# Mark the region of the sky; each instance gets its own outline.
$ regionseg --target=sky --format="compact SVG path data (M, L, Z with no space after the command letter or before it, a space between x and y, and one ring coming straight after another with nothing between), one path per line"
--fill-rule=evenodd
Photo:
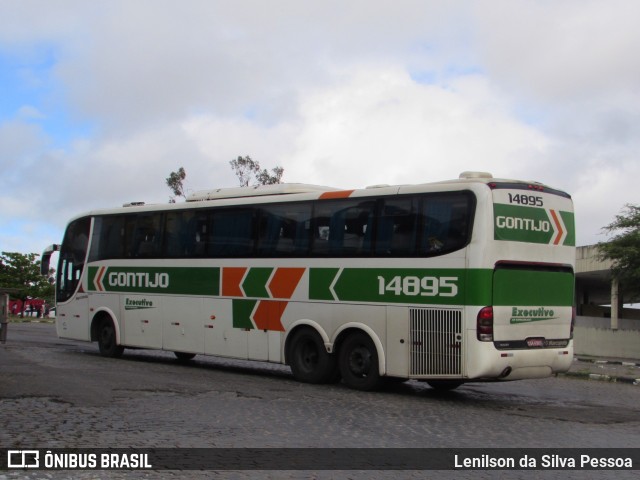
M575 203L578 246L607 240L602 231L627 204L640 202L640 7L636 0L492 0L488 1L370 0L92 0L0 0L0 167L4 180L0 193L0 251L41 252L47 245L60 242L68 219L90 209L115 207L131 201L167 203L171 193L164 180L180 167L186 168L186 192L238 185L229 161L247 154L266 168L284 167L284 181L354 188L377 184L423 183L457 178L462 171L488 171L495 177L538 181L571 193Z

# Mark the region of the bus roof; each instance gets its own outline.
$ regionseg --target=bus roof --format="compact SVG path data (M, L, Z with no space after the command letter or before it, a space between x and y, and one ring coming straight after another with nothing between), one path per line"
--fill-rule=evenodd
M298 183L281 183L283 184L265 185L260 185L245 187L222 188L210 190L205 190L194 192L185 200L188 202L248 197L261 196L321 192L337 191L338 189L330 187Z
M450 188L459 189L474 189L486 184L490 189L513 188L551 193L570 198L568 194L537 182L495 178L488 172L463 172L457 179L417 184L391 185L376 185L363 188L346 190L332 187L298 183L286 183L282 184L224 188L196 191L187 198L186 202L170 204L151 204L143 202L131 202L123 204L121 208L110 208L87 212L74 218L89 215L114 214L122 212L122 207L136 212L191 208L201 203L203 207L207 204L223 206L254 203L268 203L280 200L303 200L365 197L373 195L387 195L420 193L426 191L445 191Z

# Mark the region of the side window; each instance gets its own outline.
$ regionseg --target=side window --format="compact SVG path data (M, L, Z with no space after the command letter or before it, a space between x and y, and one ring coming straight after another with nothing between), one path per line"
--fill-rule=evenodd
M210 228L208 250L208 256L213 257L241 257L250 256L253 252L254 243L253 226L254 210L246 208L238 209L224 209L212 211L210 219Z
M163 240L164 256L171 258L176 258L192 256L195 240L195 229L193 221L194 215L194 211L171 211L166 213L165 221L164 236Z
M161 213L150 213L148 214L141 214L129 219L134 220L133 225L133 232L129 248L129 256L133 258L151 258L159 256L161 249Z
M325 256L359 256L371 254L375 201L341 200L339 201L323 201L316 203L312 223L313 230L311 251L312 255Z
M309 203L268 205L261 209L258 233L258 242L257 255L266 257L295 256L306 256L309 248L311 208Z
M422 201L422 231L420 249L420 254L429 256L446 254L462 248L467 245L470 239L472 218L474 207L473 198L471 194L464 192L459 193L425 196Z
M408 197L410 198L392 199L383 199L380 209L380 215L378 220L375 253L379 256L407 256L415 254L417 239L418 202L416 198Z
M91 245L91 252L89 260L93 261L105 259L120 258L124 257L125 249L125 217L121 215L110 215L110 216L95 217Z

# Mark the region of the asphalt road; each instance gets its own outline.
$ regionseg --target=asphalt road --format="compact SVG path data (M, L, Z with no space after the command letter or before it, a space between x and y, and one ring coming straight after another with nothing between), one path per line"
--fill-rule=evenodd
M370 393L354 391L340 384L319 386L297 383L285 366L199 356L187 363L179 363L170 352L126 350L122 359L107 359L98 355L97 345L58 339L52 324L11 324L7 343L0 346L0 444L6 448L154 448L269 447L454 448L624 448L640 446L640 388L628 384L596 382L562 376L539 380L486 384L466 384L454 392L438 393L423 383L413 381ZM496 472L360 472L265 472L216 472L216 478L430 478L483 478L497 478ZM36 472L0 472L0 478L152 478L171 476L212 477L212 472L104 472ZM633 472L554 471L501 472L501 478L634 478Z

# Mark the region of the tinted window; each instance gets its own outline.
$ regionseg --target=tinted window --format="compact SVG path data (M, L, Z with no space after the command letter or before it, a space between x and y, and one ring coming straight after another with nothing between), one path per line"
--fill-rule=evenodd
M166 214L164 237L164 250L165 256L172 258L202 256L205 250L205 236L207 223L206 218L201 212L191 211L173 211ZM201 218L200 222L197 218Z
M91 244L90 261L114 258L123 258L125 255L125 217L121 215L96 217L94 223L94 227Z
M475 198L471 192L448 193L362 199L326 200L233 208L178 210L161 213L151 213L102 216L95 219L91 247L90 260L125 258L238 258L255 256L264 257L348 257L369 256L390 257L442 255L463 248L470 240Z
M271 205L260 208L257 255L266 257L293 256L304 256L308 254L311 225L311 203Z
M460 193L425 196L422 200L421 236L418 254L427 256L440 255L454 251L466 246L470 239L471 229L471 221L473 210L473 198L470 194Z
M213 257L239 257L250 256L253 252L254 243L253 234L253 210L248 208L241 208L243 209L214 210L210 222L211 227L210 240L208 248L208 256Z
M312 256L358 256L371 254L375 206L375 202L371 200L345 200L341 201L320 201L315 204L312 226L313 231L311 249Z
M151 213L149 214L142 214L130 218L136 222L133 223L133 232L131 242L126 249L130 257L137 258L151 258L160 256L161 246L161 213Z
M385 199L381 200L380 213L378 220L375 251L376 255L385 256L405 256L415 254L417 242L417 228L419 204L418 199L414 197L406 197L397 199Z

